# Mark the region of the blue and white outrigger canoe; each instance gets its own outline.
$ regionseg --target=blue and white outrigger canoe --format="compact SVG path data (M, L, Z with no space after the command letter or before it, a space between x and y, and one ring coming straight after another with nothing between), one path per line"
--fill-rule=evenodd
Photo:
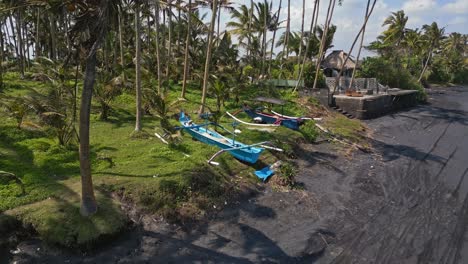
M252 163L256 163L260 155L264 150L265 148L269 148L279 150L277 149L265 146L269 142L263 142L255 144L249 145L244 144L233 139L228 138L214 131L208 129L207 127L209 124L198 125L192 122L192 120L182 112L180 114L179 121L185 130L194 138L202 142L207 144L216 146L222 149L214 155L208 162L212 164L217 164L212 161L215 157L226 151L238 159L247 162Z

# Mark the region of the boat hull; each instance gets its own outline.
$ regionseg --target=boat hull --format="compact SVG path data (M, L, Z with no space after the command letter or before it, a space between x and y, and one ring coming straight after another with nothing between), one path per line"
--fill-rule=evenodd
M216 146L222 149L226 149L231 155L240 160L250 163L256 163L264 149L257 147L251 147L242 143L226 138L214 131L201 127L193 128L189 128L192 126L196 126L195 124L187 125L187 122L191 120L185 117L185 119L180 119L181 124L185 127L188 133L195 139L206 144Z
M300 125L302 125L302 120L294 119L288 119L280 118L276 116L272 116L262 113L257 112L251 109L244 109L245 113L251 117L253 119L259 117L261 118L263 123L264 122L270 124L279 124L288 128L295 130L299 130Z

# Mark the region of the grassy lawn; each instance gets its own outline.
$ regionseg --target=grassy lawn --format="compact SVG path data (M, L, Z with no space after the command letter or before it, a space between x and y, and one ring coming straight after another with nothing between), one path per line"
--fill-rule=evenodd
M131 133L134 129L134 94L124 93L113 101L111 115L108 121L101 121L98 117L97 106L93 108L91 127L92 163L93 177L99 204L99 213L90 218L84 218L79 215L79 192L80 188L78 150L76 145L65 147L60 145L45 127L33 129L17 129L14 120L1 113L0 118L0 170L11 172L20 177L26 188L26 194L22 196L20 187L13 182L0 181L0 222L8 216L13 217L28 225L32 225L44 240L69 247L90 245L100 236L116 233L124 227L127 220L119 206L119 202L109 197L110 192L116 192L142 210L175 218L188 211L188 217L197 217L217 202L236 191L238 180L250 183L259 182L252 172L278 160L277 154L266 150L256 165L248 165L238 161L226 153L216 159L220 166L210 166L206 162L218 149L193 140L184 132L182 143L175 146L168 146L152 135L159 122L156 117L145 116L143 120L144 131L151 136L147 138L130 138ZM237 138L240 142L251 143L268 140L291 153L293 143L303 140L303 134L280 127L273 133L249 130L238 127L243 131ZM44 84L29 80L21 80L13 73L6 75L7 88L3 91L7 94L17 96L27 94L27 88L34 88L40 91ZM193 113L199 106L200 90L191 86L187 94L188 101L180 105L176 111L183 109L192 115L198 123L202 122ZM286 114L297 115L306 114L306 109L291 103L284 108ZM240 95L241 101L266 92L253 88ZM177 98L180 93L180 86L174 85L169 95L171 99ZM290 100L294 100L289 91L281 91L273 95ZM226 109L233 111L240 108L231 101L226 101ZM230 129L232 120L222 116L220 123ZM215 99L209 97L208 105L215 109ZM34 115L30 114L25 120L34 122ZM172 124L177 125L175 119Z

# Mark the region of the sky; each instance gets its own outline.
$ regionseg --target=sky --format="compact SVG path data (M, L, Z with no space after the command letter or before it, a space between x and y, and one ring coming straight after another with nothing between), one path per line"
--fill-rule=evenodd
M408 18L407 28L420 28L425 24L430 24L434 21L438 23L439 27L445 27L446 33L455 32L468 34L468 0L377 0L373 13L367 25L364 43L367 44L375 40L378 35L385 29L382 26L383 21L393 12L400 10L404 10ZM356 35L359 31L362 25L367 2L366 0L343 0L342 6L336 6L332 22L333 24L337 25L337 30L334 40L334 47L332 50L338 49L348 51ZM291 0L291 31L300 31L301 26L302 8L302 0ZM309 28L310 20L312 16L313 0L306 0L305 25L305 29ZM320 5L319 25L324 23L327 7L329 1L321 0ZM221 29L225 29L224 25L230 20L230 16L228 12L222 12L221 19ZM286 20L287 16L287 0L283 0L280 20ZM242 4L250 5L250 0L230 0L234 3L233 7L238 7ZM277 11L280 0L267 0L273 2L273 10ZM373 56L371 52L363 50L363 56ZM271 32L268 37L272 38ZM259 2L259 0L254 0L254 2Z

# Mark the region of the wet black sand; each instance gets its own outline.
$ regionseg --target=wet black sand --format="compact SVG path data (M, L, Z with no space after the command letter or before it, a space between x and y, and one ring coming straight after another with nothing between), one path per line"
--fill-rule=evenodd
M468 223L468 165L468 88L446 88L430 91L430 104L366 122L373 131L374 152L370 154L355 152L350 159L338 153L333 145L327 144L303 146L301 157L297 160L300 169L297 179L303 186L303 191L279 192L266 187L234 203L227 203L224 209L207 221L187 230L163 223L148 216L142 217L140 226L129 232L99 251L88 255L80 255L43 248L39 240L24 241L17 246L22 252L9 257L11 262L24 263L468 263L468 248L466 227Z

